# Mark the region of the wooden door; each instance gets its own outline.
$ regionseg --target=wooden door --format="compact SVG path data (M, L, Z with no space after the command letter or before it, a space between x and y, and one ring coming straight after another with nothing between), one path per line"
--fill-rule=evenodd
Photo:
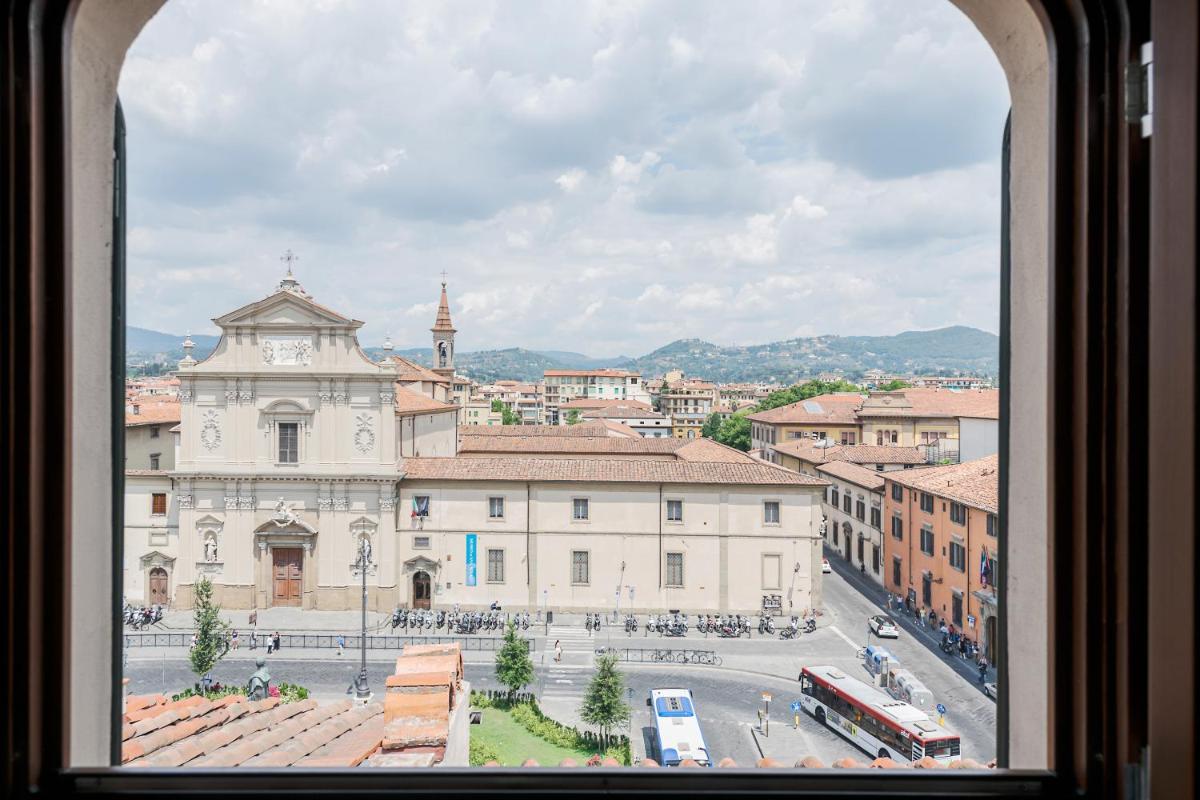
M419 571L414 574L413 581L413 607L416 609L429 609L431 606L431 585L430 576L425 571Z
M303 548L273 548L273 606L301 606L303 558Z
M149 601L150 605L167 605L168 601L168 577L164 568L157 567L150 570L149 581Z

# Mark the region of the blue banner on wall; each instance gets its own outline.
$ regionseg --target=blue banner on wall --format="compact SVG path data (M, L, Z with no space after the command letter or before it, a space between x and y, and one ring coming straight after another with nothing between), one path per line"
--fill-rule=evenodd
M477 534L467 534L466 539L466 577L465 584L468 586L477 586Z

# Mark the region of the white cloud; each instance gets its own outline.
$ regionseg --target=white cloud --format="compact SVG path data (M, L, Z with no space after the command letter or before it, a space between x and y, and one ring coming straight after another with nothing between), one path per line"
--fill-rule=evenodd
M290 247L301 255L296 274L317 300L365 322L361 340L373 345L388 331L398 347L426 345L444 269L461 350L515 346L637 356L680 336L749 344L808 333L878 333L961 322L995 329L998 303L999 142L1008 103L1003 75L979 32L946 0L771 0L751 7L715 0L658 3L428 4L413 0L238 2L171 2L154 16L131 49L119 82L129 136L129 308L132 323L176 334L211 330L210 319L270 292L280 277L279 253Z
M555 179L555 183L561 187L564 192L571 192L578 188L585 178L587 174L584 170L578 168L574 168L560 175Z

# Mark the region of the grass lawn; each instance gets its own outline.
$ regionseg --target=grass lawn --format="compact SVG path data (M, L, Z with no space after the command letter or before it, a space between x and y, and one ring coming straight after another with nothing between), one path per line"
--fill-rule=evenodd
M534 758L541 766L556 766L565 758L572 758L581 764L593 753L557 746L533 735L513 719L508 711L495 708L484 708L482 712L482 724L470 726L471 741L483 742L493 747L499 754L499 762L505 766L520 766L527 758Z

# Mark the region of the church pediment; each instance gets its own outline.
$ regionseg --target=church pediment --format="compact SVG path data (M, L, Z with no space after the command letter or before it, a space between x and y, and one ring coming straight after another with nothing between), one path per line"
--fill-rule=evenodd
M172 567L176 559L159 551L155 550L145 554L140 557L140 563L143 568L166 567Z
M411 573L421 571L427 572L432 574L437 572L440 568L440 562L427 557L418 555L404 562L403 567L405 573Z
M278 327L337 326L360 327L363 323L344 316L293 292L281 290L262 300L246 305L214 320L220 327Z

